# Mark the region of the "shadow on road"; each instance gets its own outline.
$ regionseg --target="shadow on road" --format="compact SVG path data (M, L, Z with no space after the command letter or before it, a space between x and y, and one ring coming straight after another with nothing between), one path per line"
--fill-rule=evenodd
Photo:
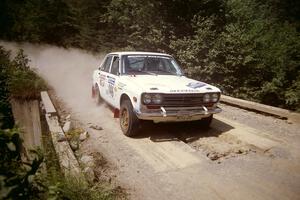
M182 141L186 143L190 143L195 141L201 138L208 137L217 137L223 133L235 128L217 119L214 119L212 123L210 128L202 128L200 122L194 121L196 122L188 122L166 123L154 123L148 122L144 124L142 131L135 139L146 138L150 138L150 140L154 142L175 141Z

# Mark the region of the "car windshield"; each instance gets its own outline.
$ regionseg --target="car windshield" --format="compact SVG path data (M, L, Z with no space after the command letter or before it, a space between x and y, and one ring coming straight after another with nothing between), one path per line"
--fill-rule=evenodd
M172 57L156 55L126 55L122 57L122 64L123 62L122 73L125 74L142 74L161 75L183 75L182 71L179 66L176 62Z

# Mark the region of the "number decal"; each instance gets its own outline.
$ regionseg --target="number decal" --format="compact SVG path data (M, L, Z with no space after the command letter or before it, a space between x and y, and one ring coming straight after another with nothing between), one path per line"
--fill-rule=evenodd
M102 74L100 76L100 86L102 86L103 88L106 78L106 76Z
M115 78L111 77L108 76L108 91L112 98L113 96L114 98L114 90L115 82Z

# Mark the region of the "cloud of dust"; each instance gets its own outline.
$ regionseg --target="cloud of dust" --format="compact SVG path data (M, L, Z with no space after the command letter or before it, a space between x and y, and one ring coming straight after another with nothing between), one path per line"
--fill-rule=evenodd
M95 106L91 97L92 75L93 71L99 66L105 54L100 54L96 55L89 52L78 49L70 48L72 49L66 49L48 45L36 45L25 43L20 44L0 41L0 45L4 47L6 50L10 50L13 57L21 47L30 60L30 66L37 69L37 72L53 87L57 94L72 106L74 106L81 110L84 107L91 106Z

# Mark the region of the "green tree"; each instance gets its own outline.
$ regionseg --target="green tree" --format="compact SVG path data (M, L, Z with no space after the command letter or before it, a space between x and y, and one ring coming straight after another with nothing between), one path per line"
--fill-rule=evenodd
M195 34L181 38L177 38L171 42L171 47L190 76L202 80L215 84L222 88L223 92L230 95L246 99L255 100L264 103L296 110L300 108L299 83L300 60L299 55L300 50L299 45L300 40L296 25L287 21L282 21L282 17L272 13L275 8L266 3L251 1L228 0L226 6L226 24L221 28L217 20L213 17L204 18L200 16L195 17L192 21L193 28L195 29Z
M11 106L9 102L8 79L9 81L9 67L11 63L10 64L9 56L9 52L5 51L0 45L0 86L1 84L0 91L0 128L12 128L14 124L14 122L12 114Z
M167 1L159 0L155 1L145 0L105 0L101 1L93 0L52 0L48 1L40 0L2 0L0 4L0 29L0 38L10 40L48 43L66 47L77 47L94 51L109 51L126 49L167 52L175 55L190 76L219 86L227 94L238 97L295 110L300 109L299 82L299 54L300 9L299 2L291 0L282 1L278 0L202 0L177 0Z

